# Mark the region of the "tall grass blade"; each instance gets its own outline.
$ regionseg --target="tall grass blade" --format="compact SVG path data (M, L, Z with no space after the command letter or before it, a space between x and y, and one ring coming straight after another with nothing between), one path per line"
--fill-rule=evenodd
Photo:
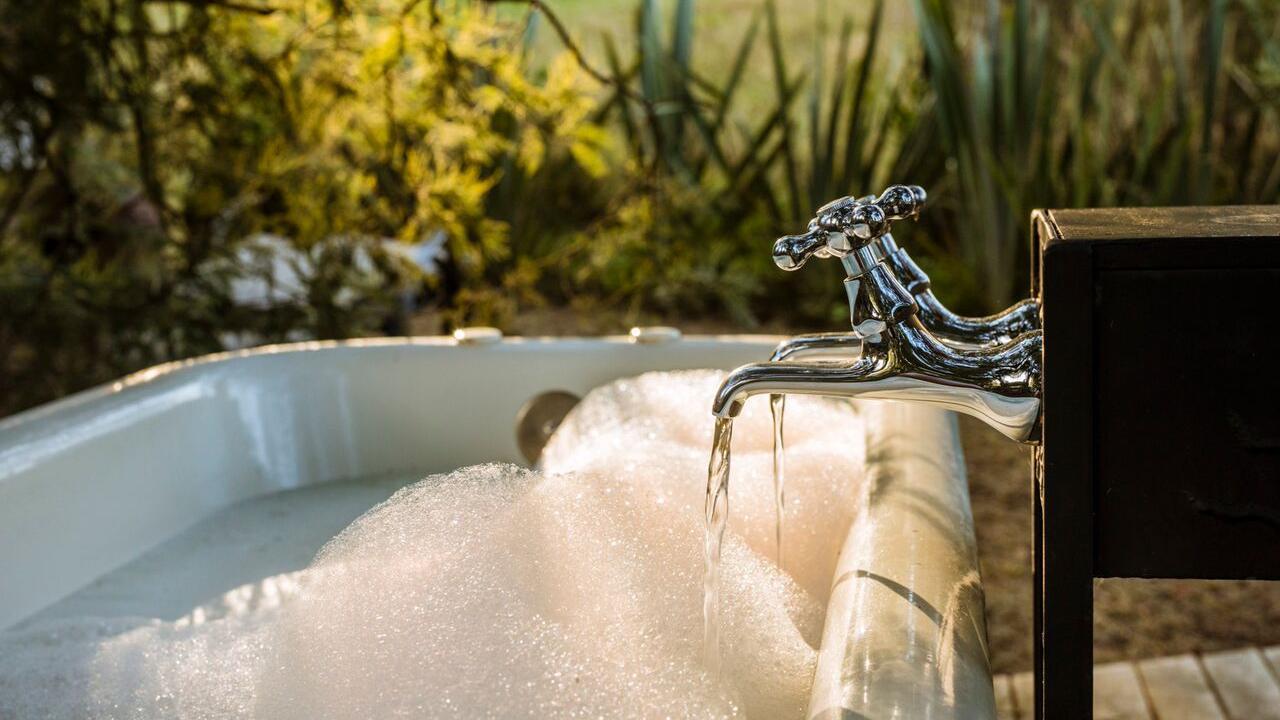
M849 83L847 79L849 67L853 30L853 19L845 15L842 23L833 77L831 83L828 116L822 149L812 161L816 165L820 164L823 177L831 181L835 176L835 160L838 129L845 102L846 92ZM846 195L855 191L846 187L838 186L833 188L824 187L821 195L828 196Z
M864 171L862 162L863 122L869 81L879 39L884 7L884 0L876 0L867 31L867 41L859 62L859 67L850 101L851 107L846 131L843 160L840 175L839 186L846 189L855 181L861 179Z
M618 113L622 127L624 138L628 146L637 157L642 157L644 153L643 143L641 139L627 99L620 90L616 92ZM606 33L603 37L603 42L606 59L612 78L618 82L624 84L628 82L628 74L623 70L616 46L611 34Z
M813 0L817 5L813 43L813 56L814 79L810 86L809 109L809 141L808 146L810 173L805 207L815 208L825 200L818 199L826 196L826 181L823 175L822 164L819 159L823 143L821 137L821 116L823 87L825 83L826 58L825 53L827 26L827 0Z
M1189 66L1188 53L1185 42L1185 33L1181 0L1168 0L1169 28L1169 41L1176 85L1176 106L1177 116L1180 121L1186 117L1187 99L1189 92Z
M793 137L794 125L789 114L783 116L780 126L782 135L781 153L783 157L785 180L787 186L789 205L786 216L790 218L798 218L807 211L802 208L796 155L794 149ZM788 81L776 4L773 0L766 0L766 21L775 85L780 105L788 85Z
M690 68L694 34L695 0L678 0L672 40L672 56L681 69L688 72Z
M758 32L760 17L758 11L754 16L739 46L730 69L728 78L723 88L721 101L717 109L713 124L713 128L718 132L722 129L728 116L728 112L732 101L739 86Z
M660 158L670 167L676 166L675 131L679 117L665 106L670 97L664 71L666 63L665 52L661 42L661 20L658 0L641 0L639 15L639 43L641 86L643 98L657 111L645 115L650 125L656 152L655 159Z
M750 137L747 146L741 154L741 160L731 168L729 175L731 180L743 177L753 168L761 172L767 171L782 151L782 145L786 140L785 133L777 144L773 152L766 154L763 149L775 131L782 127L789 114L791 105L799 93L803 77L784 87L784 95L777 103L765 121ZM727 189L718 196L718 201L725 194L729 193L732 189Z
M534 8L529 11L524 29L521 35L521 39L520 46L522 59L527 58L537 38L538 30L542 20L542 13L538 8Z
M714 166L728 177L731 171L729 162L713 126L704 116L701 109L697 106L690 103L686 111L698 132L706 148L707 153ZM701 169L697 168L698 174L701 175Z
M691 105L693 76L691 66L691 59L693 43L694 0L677 0L675 21L673 25L669 63L674 66L673 72L667 75L670 84L674 86L674 98L687 106ZM674 153L681 158L686 154L683 145L684 122L677 121L672 123L672 144Z
M1215 110L1217 106L1218 81L1223 62L1223 38L1227 0L1211 0L1205 24L1205 45L1202 64L1205 73L1203 91L1197 179L1194 199L1196 203L1204 202L1210 190L1214 165L1213 131L1215 124Z

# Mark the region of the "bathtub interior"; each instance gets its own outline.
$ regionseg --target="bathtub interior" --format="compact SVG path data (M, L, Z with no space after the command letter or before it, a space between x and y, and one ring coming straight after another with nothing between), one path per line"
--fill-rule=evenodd
M0 631L26 620L92 612L174 617L217 593L276 573L305 566L324 541L400 487L429 474L483 462L524 463L515 436L516 417L527 400L552 389L581 395L607 382L653 370L728 368L766 356L778 338L766 336L688 337L663 343L635 343L629 338L508 340L492 345L465 347L444 338L290 345L256 349L155 368L0 422L0 576Z
M189 613L193 609L239 587L251 593L271 590L269 580L302 570L310 564L320 549L363 513L390 497L395 491L422 478L422 472L400 472L371 477L311 484L247 498L212 511L183 529L15 624L15 631L58 620L91 617L114 618L154 618L171 622ZM266 580L267 586L254 587Z
M371 507L426 475L484 462L522 463L516 420L529 400L552 391L581 395L608 382L654 370L728 368L769 357L777 336L667 338L638 344L630 338L517 340L463 347L445 338L305 344L263 348L160 367L0 422L0 577L0 631L77 617L176 619L236 588L254 593L224 602L270 602L292 572L306 568L323 545ZM856 471L879 479L860 510L836 569L813 684L810 715L892 708L909 716L988 717L993 711L980 586L966 585L976 573L973 528L953 416L921 406L877 403L865 419L876 459ZM902 593L883 578L900 578L912 592Z

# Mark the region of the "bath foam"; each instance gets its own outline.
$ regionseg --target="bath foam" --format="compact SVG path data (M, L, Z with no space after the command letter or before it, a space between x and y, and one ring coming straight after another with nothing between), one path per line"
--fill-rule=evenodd
M253 681L265 647L268 628L278 606L240 615L229 615L205 624L187 616L173 623L137 618L55 620L29 629L0 636L0 718L181 718L250 717L253 705Z
M698 436L717 374L650 375L602 389L585 399L554 440L545 473L489 464L427 478L365 514L325 546L309 569L242 587L172 623L141 619L82 619L0 636L0 717L259 717L263 718L675 716L687 717L795 717L806 707L823 602L772 564L767 418L743 419L735 456L734 518L725 546L723 571L725 683L715 685L700 668L702 498L707 446ZM797 403L790 422L797 506L792 526L840 521L841 514L808 495L822 488L811 476L849 485L860 440L832 455L828 421L857 424L848 406ZM628 444L624 438L639 426L654 435ZM745 458L755 452L764 458L756 471ZM806 554L797 539L792 558ZM843 537L843 527L820 530Z
M725 376L717 371L654 372L608 384L591 392L564 421L544 450L540 467L551 473L583 471L628 473L634 482L648 486L657 501L678 504L687 515L702 518L708 459L714 424L708 405ZM787 403L787 560L785 570L824 608L835 564L860 496L865 460L865 426L856 402L810 396L789 396ZM772 562L775 557L775 502L772 475L772 421L766 396L750 399L734 422L729 494L729 534L741 538L755 552Z
M733 716L744 710L764 716L794 715L807 701L809 648L792 622L787 607L805 603L797 588L740 544L731 549L736 626L741 628L742 665L755 665L753 684L766 687L749 698L711 684L698 663L700 560L698 526L636 492L636 487L604 475L574 474L549 477L491 467L478 476L485 483L513 481L501 476L513 472L527 488L517 501L487 518L479 532L456 533L479 486L457 493L457 506L448 512L438 489L457 481L448 477L429 489L419 486L361 519L320 554L317 568L338 568L339 578L323 592L308 592L284 608L274 655L265 665L263 717L301 710L303 717L322 712L357 718L381 696L421 698L426 714L471 716L479 708L494 716ZM377 556L413 558L390 566L363 558L368 547L378 547ZM799 612L812 619L818 611L811 603Z

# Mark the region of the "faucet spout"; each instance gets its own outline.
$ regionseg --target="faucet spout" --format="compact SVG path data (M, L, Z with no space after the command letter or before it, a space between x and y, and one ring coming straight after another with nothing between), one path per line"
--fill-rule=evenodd
M1040 331L1024 334L1011 344L991 350L960 353L931 338L914 320L892 329L880 342L864 342L861 356L851 362L773 362L744 365L731 372L717 392L711 410L718 417L733 417L740 413L747 398L760 394L807 394L850 398L885 399L930 404L976 417L1016 442L1038 442L1040 409L1039 386L1042 337Z
M719 388L713 401L712 413L717 417L737 417L749 397L761 394L800 394L853 396L861 393L853 388L869 391L873 388L869 383L888 369L887 358L865 354L850 364L815 362L775 362L747 364L732 371Z

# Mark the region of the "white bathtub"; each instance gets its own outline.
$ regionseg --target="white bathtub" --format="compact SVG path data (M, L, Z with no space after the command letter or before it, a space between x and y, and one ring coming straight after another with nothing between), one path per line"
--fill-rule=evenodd
M397 487L424 474L487 461L522 462L515 435L515 418L528 399L552 389L580 395L611 380L653 370L733 366L769 357L777 336L685 337L646 345L623 337L591 339L510 339L491 345L459 346L450 337L310 343L268 347L159 366L0 422L0 631L34 617L79 614L177 616L206 599L245 583L304 566L321 543ZM967 487L952 415L931 409L884 403L877 411L869 471L873 480L839 564L809 714L825 717L994 717ZM305 490L251 506L244 503L280 490Z

